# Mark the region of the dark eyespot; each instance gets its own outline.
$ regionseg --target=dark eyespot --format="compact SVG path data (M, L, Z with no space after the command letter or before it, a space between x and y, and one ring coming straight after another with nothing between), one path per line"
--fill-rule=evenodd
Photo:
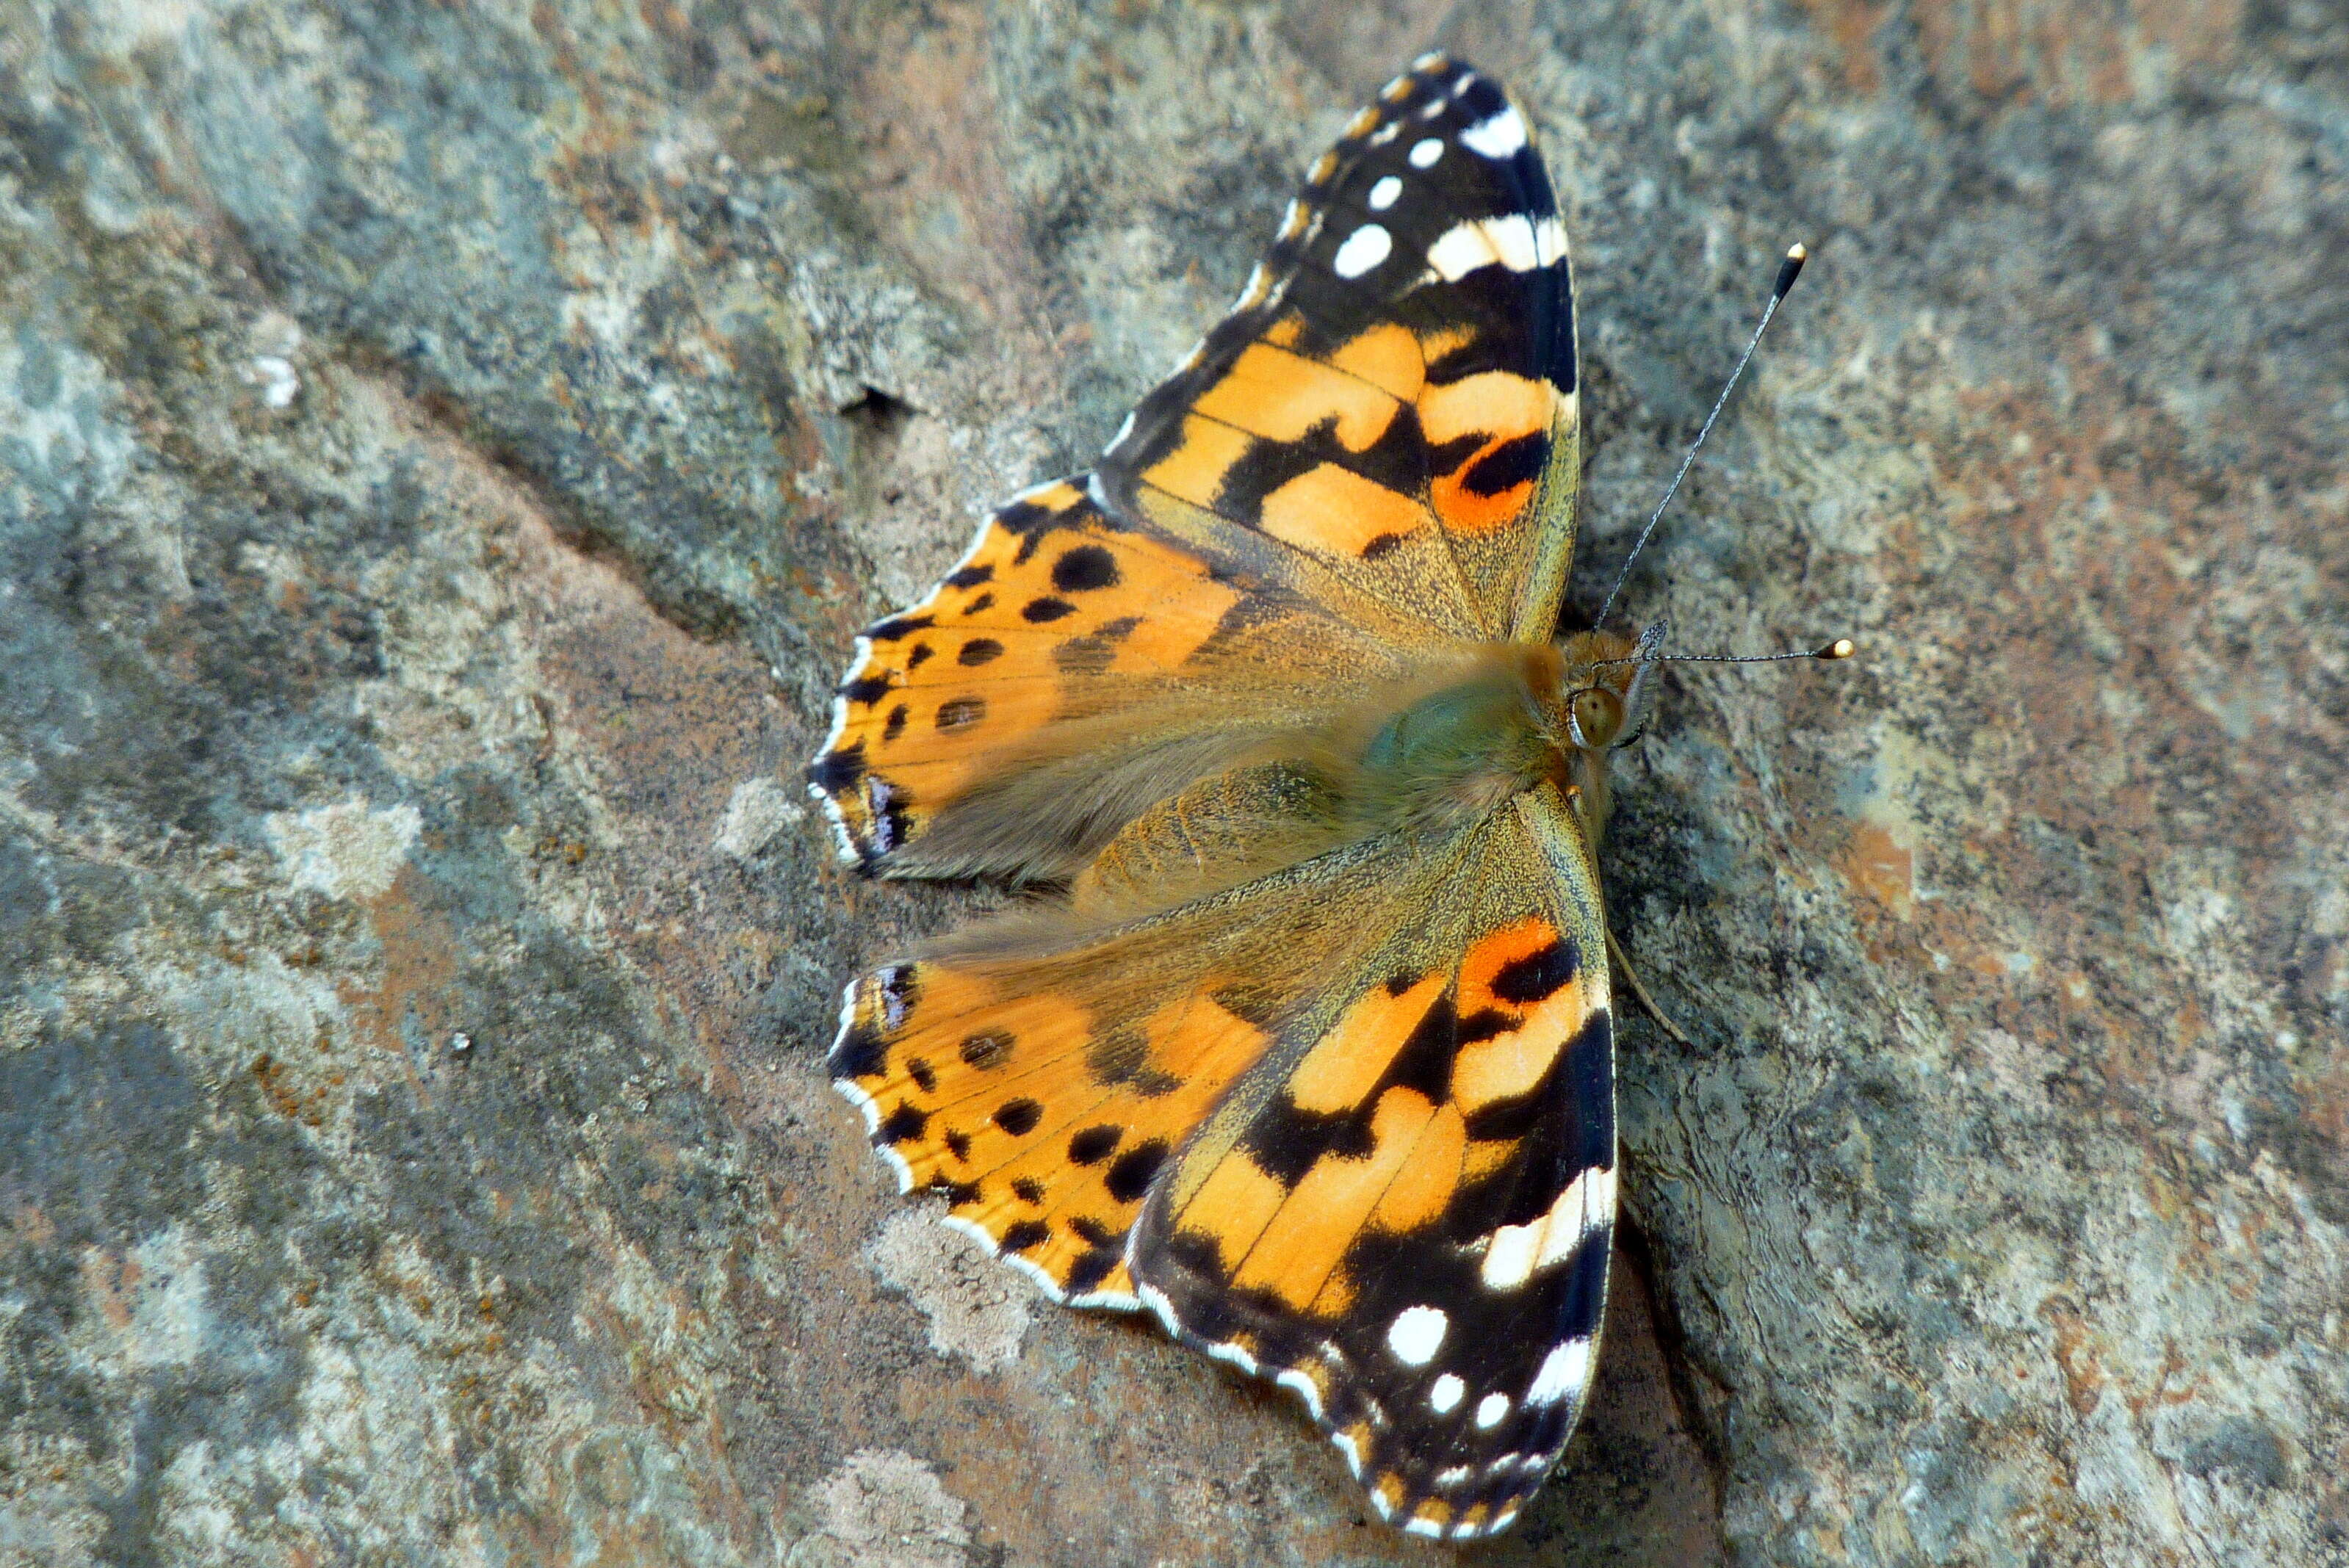
M1123 1260L1119 1252L1103 1248L1083 1253L1070 1265L1065 1279L1065 1287L1071 1295L1081 1295L1090 1291L1118 1266Z
M1091 1166L1106 1158L1116 1147L1123 1136L1123 1129L1113 1125L1097 1125L1081 1130L1072 1136L1068 1146L1068 1155L1071 1161L1081 1166Z
M1555 940L1544 948L1504 965L1495 975L1490 987L1495 997L1522 1006L1548 997L1574 976L1576 966L1571 949Z
M1050 1237L1050 1225L1042 1221L1026 1220L1016 1222L1007 1229L1002 1237L1001 1247L1005 1252L1017 1253L1040 1244Z
M1057 621L1074 613L1074 606L1064 600L1048 596L1032 599L1020 611L1023 619L1032 624L1045 624Z
M1003 645L994 638L971 638L961 645L957 657L958 663L965 666L983 665L1000 656L1004 651Z
M982 697L968 696L949 700L941 704L936 712L936 724L940 730L957 729L977 723L984 717L987 705Z
M834 795L843 793L856 784L866 773L862 740L848 748L829 753L810 768L809 778L820 788Z
M1090 591L1112 586L1121 580L1114 556L1102 546L1088 544L1074 548L1062 554L1054 564L1052 577L1055 587L1064 593Z
M1463 489L1480 497L1495 497L1538 477L1547 459L1550 441L1546 432L1536 431L1516 438L1495 448L1472 464L1462 479Z
M1118 1158L1110 1167L1105 1182L1112 1195L1122 1202L1138 1202L1146 1192L1169 1152L1165 1141L1154 1140L1135 1147Z
M1015 1137L1023 1137L1033 1130L1041 1119L1042 1106L1032 1099L1021 1098L1007 1102L997 1110L993 1118L997 1125Z

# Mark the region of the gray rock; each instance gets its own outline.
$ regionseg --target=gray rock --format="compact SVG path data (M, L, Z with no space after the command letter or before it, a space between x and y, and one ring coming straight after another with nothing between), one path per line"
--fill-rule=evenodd
M1381 1530L1289 1404L1124 1324L1048 1310L916 1233L817 1068L843 974L972 895L843 884L789 789L856 624L919 589L992 500L1081 463L1237 287L1297 172L1394 64L1437 41L1503 75L1537 119L1578 247L1591 451L1581 605L1591 608L1707 401L1789 240L1818 256L1626 603L1693 649L1861 640L1856 667L1678 671L1625 788L1608 872L1630 947L1696 1047L1630 1024L1621 1090L1632 1219L1598 1409L1534 1516L1485 1557L1505 1563L2292 1564L2349 1562L2349 23L2313 0L2190 6L1541 5L586 6L86 4L0 12L0 1563L1375 1563L1445 1555Z

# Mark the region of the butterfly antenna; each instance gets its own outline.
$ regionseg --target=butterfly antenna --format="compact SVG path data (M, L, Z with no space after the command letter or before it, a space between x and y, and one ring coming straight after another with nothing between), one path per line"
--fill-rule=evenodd
M1808 256L1806 245L1797 243L1789 248L1780 266L1768 302L1751 337L1674 476L1626 559L1592 625L1603 626L1637 560L1646 546L1759 346L1779 305L1791 289ZM1783 656L1814 656L1806 654Z
M1658 634L1664 624L1659 622L1641 638L1640 647L1633 655L1621 658L1596 661L1591 667L1624 665L1648 665L1667 663L1713 662L1717 663L1749 664L1807 659L1831 662L1853 657L1857 646L1850 637L1839 637L1816 648L1763 655L1671 655L1659 652L1661 639Z

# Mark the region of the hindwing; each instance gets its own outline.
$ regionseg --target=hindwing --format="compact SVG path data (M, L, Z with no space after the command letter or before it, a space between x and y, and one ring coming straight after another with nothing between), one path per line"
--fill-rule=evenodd
M1549 1470L1574 1428L1595 1359L1603 1315L1616 1189L1610 1018L1603 920L1583 842L1555 789L1546 786L1467 831L1445 873L1423 878L1413 899L1285 1023L1273 1070L1245 1080L1225 1099L1150 1197L1128 1246L1128 1267L1144 1301L1184 1339L1298 1392L1363 1482L1381 1515L1415 1532L1464 1540L1506 1528Z

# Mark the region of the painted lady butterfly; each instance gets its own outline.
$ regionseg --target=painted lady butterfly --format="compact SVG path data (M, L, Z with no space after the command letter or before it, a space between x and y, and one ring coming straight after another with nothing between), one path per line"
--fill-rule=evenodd
M1316 164L1233 311L1134 412L1092 473L1031 490L998 512L929 597L864 632L811 778L849 863L871 874L1066 885L852 985L830 1066L905 1187L943 1192L957 1224L1071 1305L1151 1310L1181 1340L1295 1391L1363 1481L1380 1514L1419 1534L1469 1539L1506 1528L1557 1460L1577 1421L1599 1346L1617 1189L1609 944L1594 849L1608 810L1607 751L1639 727L1647 671L1625 638L1597 632L1552 640L1569 568L1580 458L1573 294L1564 228L1524 116L1487 77L1433 55L1390 84Z

